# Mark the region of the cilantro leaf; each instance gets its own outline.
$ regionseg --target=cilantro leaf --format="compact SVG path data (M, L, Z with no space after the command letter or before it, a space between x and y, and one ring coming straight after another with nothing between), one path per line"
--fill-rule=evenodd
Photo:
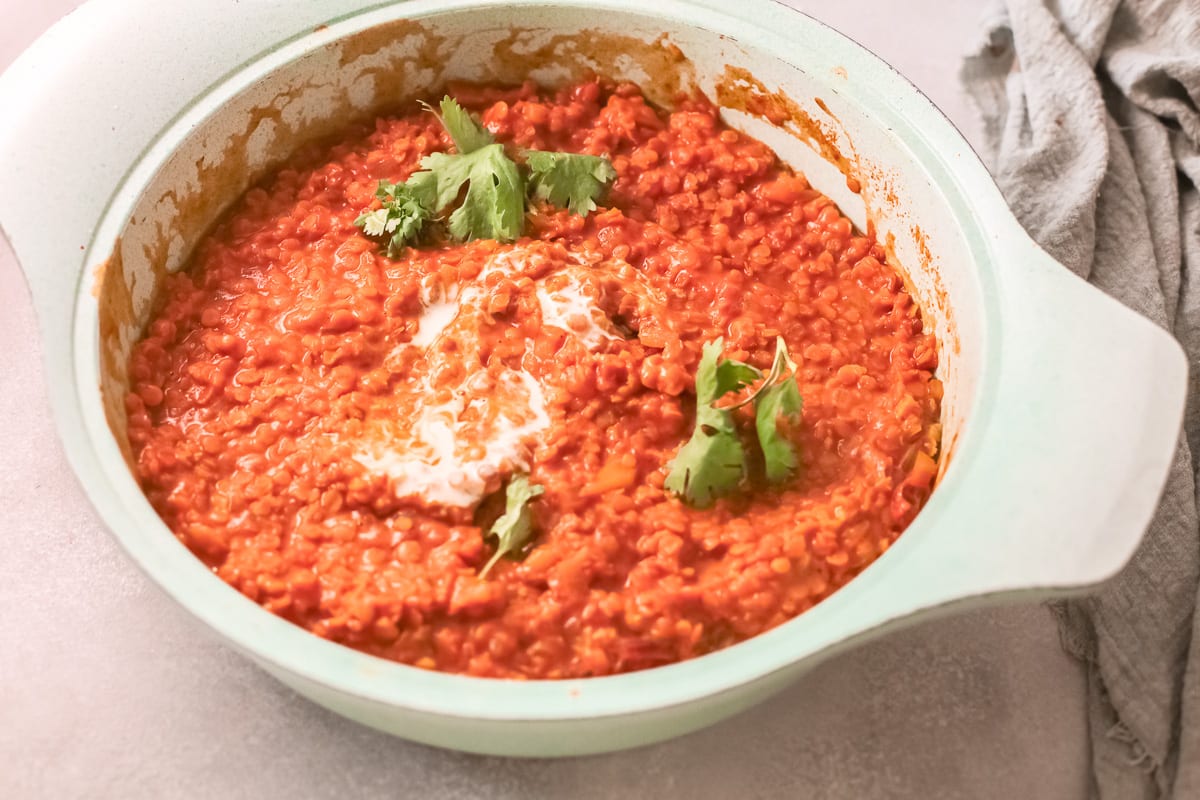
M745 476L746 457L733 417L733 410L750 403L755 403L755 428L764 459L766 478L773 483L783 481L795 472L799 461L795 448L778 430L780 418L797 421L802 409L802 400L795 377L796 365L790 360L784 341L779 336L771 370L765 377L753 366L731 359L719 360L724 341L718 339L704 346L696 377L696 423L692 436L671 461L665 487L695 507L706 507L717 497L735 489ZM760 379L761 383L749 397L732 406L718 409L714 404L726 394L739 391Z
M729 393L739 391L762 377L762 373L752 366L739 361L728 359L722 359L717 365L714 398L709 402L714 402Z
M375 194L382 202L380 209L364 212L353 222L368 236L375 238L387 236L387 255L392 258L397 257L409 243L418 238L425 224L432 216L432 184L417 175L405 183L395 184L380 180Z
M679 451L671 462L668 476L664 484L667 489L685 499L689 504L701 508L709 506L718 496L728 493L742 480L745 470L745 451L730 420L721 426L697 426L691 438ZM724 416L729 412L717 412Z
M396 227L389 220L389 214L387 208L381 208L376 210L362 213L356 219L354 224L360 227L367 236L376 237L381 236L386 232L389 225Z
M532 520L528 505L530 501L544 493L544 486L530 483L527 475L515 475L510 480L506 488L506 510L493 524L487 535L497 537L498 541L495 553L479 573L479 577L483 578L493 566L503 555L517 551L528 541L532 534Z
M422 169L400 184L379 181L377 196L382 202L380 209L365 211L354 221L369 237L387 237L387 255L395 259L406 246L418 239L429 222L453 207L445 221L452 240L494 239L503 242L515 241L523 232L527 185L520 167L507 155L502 145L465 109L447 94L440 102L440 112L426 105L438 118L454 143L457 153L434 152L421 161ZM527 154L532 192L538 197L582 215L596 208L596 201L616 175L611 163L605 158L578 154L532 151Z
M447 94L440 102L440 121L453 140L460 154L469 154L494 142L493 136L466 110Z
M761 374L748 365L732 360L718 361L724 342L719 339L704 345L695 381L697 401L695 426L692 436L671 461L665 487L696 507L706 507L717 497L735 488L745 475L745 454L731 412L713 407L713 403L725 394L743 388Z
M513 241L521 235L524 222L524 185L516 164L508 158L500 144L490 144L465 154L433 153L422 160L421 167L435 176L436 186L435 210L440 213L457 199L463 186L467 184L467 192L461 204L448 218L450 236L460 241L491 238L500 241Z
M537 197L576 214L584 215L598 208L595 201L601 197L606 187L616 176L616 171L606 158L580 154L542 151L527 151L526 156L532 190Z
M697 417L709 416L718 409L712 409L711 404L721 396L719 391L722 384L733 387L736 383L736 373L722 367L718 360L723 349L723 339L719 338L704 345L698 366L695 384L697 396Z
M799 418L803 404L795 377L795 365L790 361L784 341L779 337L774 362L770 375L779 376L761 391L755 405L756 432L763 454L767 479L775 484L789 477L798 466L798 457L793 444L778 433L778 420L782 417L794 422ZM793 372L787 378L781 377L786 370Z

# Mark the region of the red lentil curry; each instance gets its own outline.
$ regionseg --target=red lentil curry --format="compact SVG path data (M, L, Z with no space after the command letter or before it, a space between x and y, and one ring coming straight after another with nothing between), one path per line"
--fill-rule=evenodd
M723 125L706 98L682 98L670 113L649 106L635 85L589 81L557 91L452 85L450 92L518 162L529 149L605 156L616 175L596 209L580 214L533 197L515 242L438 236L391 253L354 223L378 204L377 184L408 179L429 154L456 150L438 117L421 108L348 131L338 143L310 146L241 200L198 248L188 269L169 278L160 307L131 358L128 428L139 478L149 499L176 536L222 579L265 608L328 640L420 667L494 678L569 678L633 671L686 659L742 641L796 616L838 589L882 554L912 520L932 489L940 431L935 339L885 251L763 144ZM795 462L781 482L766 479L752 405L721 407L745 462L736 487L707 504L689 503L668 481L671 466L690 437L714 432L696 424L698 377L705 346L720 339L723 358L769 372L781 341L803 406L775 421ZM519 498L523 538L485 569L501 542L488 535L518 480L541 491Z

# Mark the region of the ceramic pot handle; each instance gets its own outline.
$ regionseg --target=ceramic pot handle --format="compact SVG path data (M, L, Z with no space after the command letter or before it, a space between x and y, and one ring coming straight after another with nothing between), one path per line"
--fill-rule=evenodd
M1118 573L1135 551L1153 515L1177 447L1187 390L1187 359L1181 347L1169 333L1077 277L1020 232L1008 244L1014 279L1003 286L1003 308L1009 330L1002 356L1010 382L998 388L1001 417L1010 419L1019 439L1016 453L1001 441L995 447L1016 500L1025 497L1024 510L1013 520L1028 525L1030 552L1046 557L1047 578L1063 585L1088 586Z
M936 523L938 574L935 588L924 589L926 606L968 596L1022 589L1081 591L1114 576L1133 554L1151 520L1176 449L1186 395L1187 363L1181 347L1168 333L1074 275L1018 230L1000 244L1000 338L996 363L985 365L982 403L990 406L985 429L971 429L968 419L960 464L953 461L926 511L944 517Z

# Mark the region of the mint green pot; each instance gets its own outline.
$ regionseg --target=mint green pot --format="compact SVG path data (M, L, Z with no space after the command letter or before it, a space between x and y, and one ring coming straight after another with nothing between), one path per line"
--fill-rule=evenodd
M55 415L70 462L99 513L128 553L164 590L236 648L294 689L341 714L406 738L464 751L523 756L555 756L615 750L676 736L724 718L775 693L823 658L918 618L1018 597L1027 600L1086 590L1114 575L1133 553L1150 519L1174 450L1185 394L1185 359L1171 337L1070 274L1027 239L973 151L933 105L884 62L820 23L768 0L534 1L427 0L390 4L334 0L229 4L178 0L171 15L148 13L146 2L96 0L60 22L0 78L0 222L29 280L40 324ZM303 139L452 78L561 81L588 69L640 82L664 103L672 87L731 88L731 65L794 101L800 123L780 129L736 110L738 91L725 91L727 121L767 141L862 224L891 242L940 338L947 458L933 499L894 547L848 586L797 619L737 646L688 662L621 676L554 682L509 682L427 672L378 659L320 639L268 613L217 579L174 538L144 499L122 456L123 357L139 334L165 269L177 269L214 217L254 179ZM842 169L862 179L862 194L850 193Z

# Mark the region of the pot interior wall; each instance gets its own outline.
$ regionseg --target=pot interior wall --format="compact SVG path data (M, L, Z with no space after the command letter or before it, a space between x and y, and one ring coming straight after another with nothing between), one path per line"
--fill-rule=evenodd
M947 387L943 407L944 451L958 438L975 394L983 336L980 283L951 205L902 139L873 117L869 91L855 85L846 65L832 64L798 46L790 64L722 35L649 15L556 8L493 7L368 26L354 18L337 23L306 49L304 41L290 43L298 52L287 64L255 77L238 95L217 105L211 97L196 101L207 115L184 135L141 192L101 277L99 300L101 394L111 428L128 458L123 400L128 384L126 369L130 349L142 332L168 274L183 267L193 247L231 202L304 142L336 132L352 121L434 94L448 80L519 83L527 78L551 86L595 73L640 84L652 101L668 107L680 91L700 90L717 103L730 124L767 142L787 161L836 202L859 227L871 230L893 250L941 343L939 374Z

